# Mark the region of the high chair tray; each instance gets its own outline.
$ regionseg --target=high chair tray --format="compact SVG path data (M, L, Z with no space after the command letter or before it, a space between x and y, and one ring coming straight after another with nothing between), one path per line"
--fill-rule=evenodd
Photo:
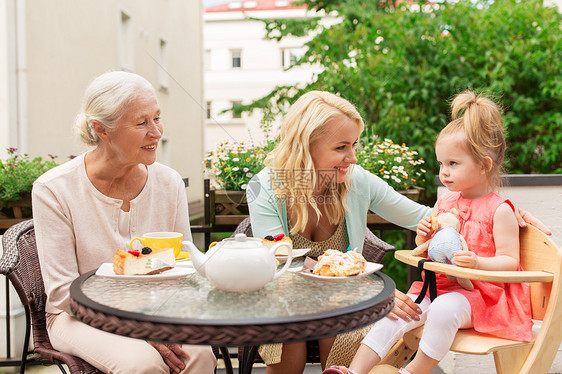
M545 271L494 271L465 268L454 265L436 262L425 262L424 269L452 276L474 280L503 283L541 282L552 282L554 277L553 274ZM412 250L399 250L395 252L395 259L412 266L417 267L420 260L424 259L424 257L416 256L411 254Z

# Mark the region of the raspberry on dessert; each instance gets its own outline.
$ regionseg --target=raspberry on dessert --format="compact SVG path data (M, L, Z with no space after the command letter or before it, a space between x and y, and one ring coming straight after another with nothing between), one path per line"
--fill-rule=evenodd
M285 235L282 233L277 235L276 235L272 238L276 241L282 240Z
M152 251L153 250L149 247L143 247L142 249L142 253L143 255L147 255L151 253Z
M132 255L137 256L137 257L140 256L140 251L138 250L129 250L128 252Z
M275 240L273 236L269 235L264 238L266 240L273 241Z

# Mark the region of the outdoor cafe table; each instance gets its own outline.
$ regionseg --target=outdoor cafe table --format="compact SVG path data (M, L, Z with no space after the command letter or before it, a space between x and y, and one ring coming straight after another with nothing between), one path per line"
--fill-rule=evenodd
M379 271L375 273L355 280L325 281L305 278L288 271L258 291L237 293L222 291L214 287L203 277L196 273L177 279L144 281L102 277L90 271L77 278L71 285L71 310L80 321L99 329L120 335L159 342L227 346L244 346L244 355L240 360L239 373L250 373L258 345L265 343L302 341L331 336L365 326L382 318L393 309L395 284L388 276Z

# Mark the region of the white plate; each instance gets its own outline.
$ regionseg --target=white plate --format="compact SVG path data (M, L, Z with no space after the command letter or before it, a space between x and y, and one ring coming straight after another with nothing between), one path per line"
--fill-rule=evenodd
M301 257L305 255L312 250L310 249L312 248L305 248L303 249L293 249L292 252L292 256L293 260L295 258ZM276 259L282 262L286 261L288 257L287 255L275 255Z
M113 263L103 263L96 272L96 275L104 277L127 280L156 280L173 279L180 278L195 272L195 269L192 267L176 267L161 273L152 275L119 275L114 273L113 268Z
M383 264L368 262L366 261L365 272L357 275L351 276L342 277L334 276L322 276L318 275L308 272L303 272L301 267L292 268L287 270L294 272L299 275L306 278L315 279L325 281L344 281L362 278L379 270L383 268Z

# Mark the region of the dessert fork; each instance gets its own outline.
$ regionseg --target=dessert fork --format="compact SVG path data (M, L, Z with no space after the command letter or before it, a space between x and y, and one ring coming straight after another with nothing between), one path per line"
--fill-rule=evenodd
M158 258L153 258L155 259L149 259L145 266L148 269L156 269L164 267L175 267L175 264L171 264L164 261Z
M158 258L152 258L154 259L149 259L149 260L146 264L146 268L149 269L156 269L164 267L181 267L183 268L188 267L192 267L192 265L188 263L179 263L171 264Z

